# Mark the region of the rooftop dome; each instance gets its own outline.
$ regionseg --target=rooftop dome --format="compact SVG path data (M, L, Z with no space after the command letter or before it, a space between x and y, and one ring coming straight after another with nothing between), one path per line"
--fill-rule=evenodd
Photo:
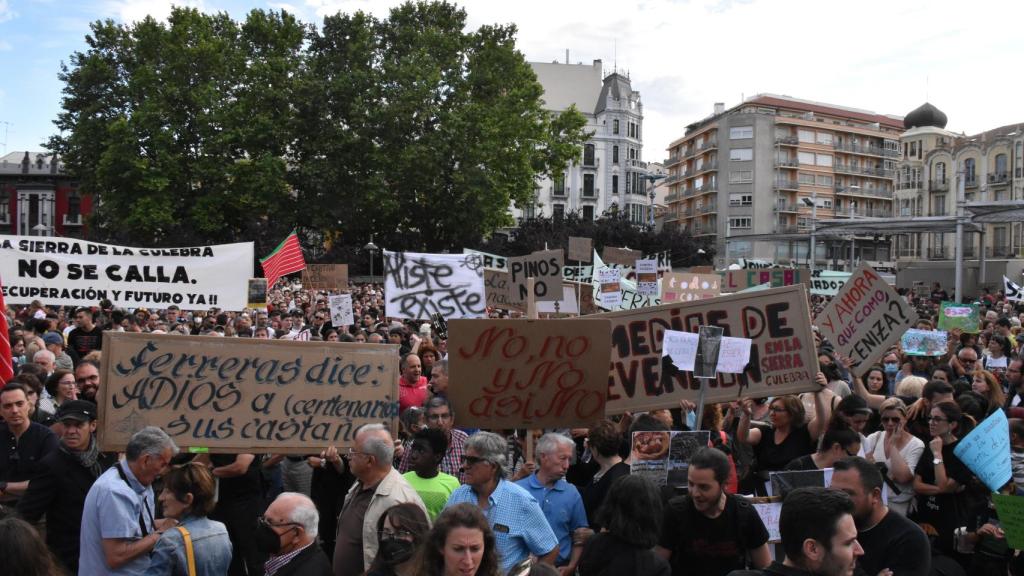
M904 118L904 127L908 129L925 126L932 126L944 129L948 121L947 115L931 104L926 102L926 103L907 114Z

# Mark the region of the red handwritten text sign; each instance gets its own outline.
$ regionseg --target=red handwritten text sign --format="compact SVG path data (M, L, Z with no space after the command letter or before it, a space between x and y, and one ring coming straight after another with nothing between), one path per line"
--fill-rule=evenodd
M735 374L722 373L708 383L706 403L722 402L736 399L739 395L753 397L778 396L817 389L814 379L818 369L808 308L806 287L799 285L633 310L602 313L587 318L606 318L612 321L612 351L608 387L608 414L676 407L680 399L697 400L701 384L691 373L681 371L662 359L662 342L665 330L697 332L701 325L722 326L725 336L751 338L750 360L744 372Z
M507 428L584 427L604 419L611 343L610 321L606 320L480 320L450 320L448 345L450 378L449 393L459 425L492 429Z
M729 270L724 273L724 280L721 288L723 292L737 292L745 289L769 283L771 288L799 284L804 284L810 287L811 275L809 269L770 268L764 269Z

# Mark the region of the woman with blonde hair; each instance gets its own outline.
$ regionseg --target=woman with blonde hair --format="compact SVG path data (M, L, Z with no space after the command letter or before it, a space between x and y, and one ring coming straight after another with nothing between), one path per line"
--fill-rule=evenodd
M976 393L981 395L987 400L986 415L990 415L1004 406L1006 400L999 379L991 372L987 370L975 370L972 382L972 390Z
M913 481L915 469L925 448L924 443L906 430L907 414L907 407L901 399L893 397L884 401L880 407L882 429L868 436L864 446L865 456L869 461L886 464L886 474L899 489L900 495L890 491L888 499L888 505L890 509L904 516L908 514L911 503L914 499Z

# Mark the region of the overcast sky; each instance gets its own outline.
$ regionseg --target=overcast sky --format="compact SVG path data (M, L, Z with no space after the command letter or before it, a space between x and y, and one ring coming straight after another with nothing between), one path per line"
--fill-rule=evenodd
M471 28L487 23L516 23L520 49L529 61L564 61L567 48L572 63L601 59L609 73L614 66L628 72L644 103L645 160L663 160L668 143L682 135L686 125L710 114L716 101L731 106L757 93L774 93L902 116L928 99L948 114L950 131L973 133L1024 120L1020 104L1024 86L1024 44L1021 27L1024 5L1020 0L957 2L950 0L861 0L853 3L830 0L641 0L637 2L602 0L471 0L459 3L467 9ZM0 0L0 152L40 148L51 132L60 103L59 63L74 51L83 49L89 22L102 17L129 22L146 16L165 17L173 3L165 0ZM366 10L383 17L396 2L375 0L293 0L289 2L258 0L179 0L209 11L226 11L238 19L252 8L287 9L306 21L318 21L326 14Z

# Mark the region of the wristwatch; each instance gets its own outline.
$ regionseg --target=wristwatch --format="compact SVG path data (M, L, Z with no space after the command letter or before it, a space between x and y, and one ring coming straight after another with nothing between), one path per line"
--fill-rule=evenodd
M934 458L933 461L933 465L943 464L943 460L939 458Z

